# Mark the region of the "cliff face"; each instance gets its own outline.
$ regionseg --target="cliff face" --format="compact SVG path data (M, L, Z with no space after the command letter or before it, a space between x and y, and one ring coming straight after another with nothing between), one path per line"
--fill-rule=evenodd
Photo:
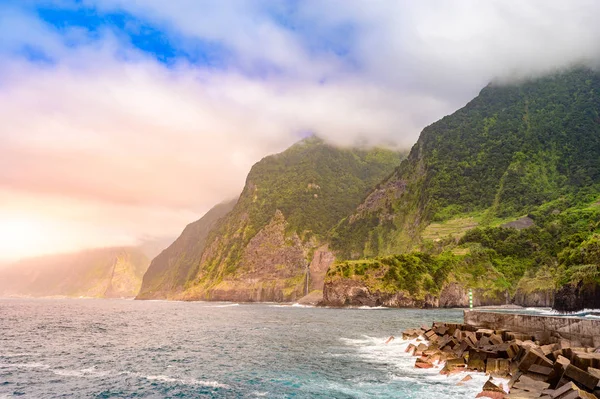
M538 290L531 292L525 292L517 289L514 298L513 303L520 306L527 307L553 307L554 304L555 292L553 289L542 290Z
M126 248L107 248L95 249L69 254L54 255L22 260L0 271L0 295L7 296L24 296L45 297L49 296L72 297L120 298L125 297L134 297L140 289L142 278L149 264L149 259L137 248L124 247Z
M523 216L537 207L565 195L579 195L583 189L598 192L597 186L600 182L600 164L597 160L600 153L600 73L588 70L575 69L567 72L515 85L490 85L463 108L425 128L407 158L394 173L366 198L353 214L337 227L333 247L344 258L383 256L407 251L420 242L425 228L432 222L444 222L456 217L466 217L485 212L488 219Z
M494 305L513 302L526 306L563 306L570 309L582 305L581 298L595 299L590 282L597 284L600 280L600 73L591 70L574 69L515 85L490 85L463 108L425 128L407 158L389 177L376 186L354 212L339 223L332 234L331 246L340 261L332 267L326 279L324 297L331 304L382 303L401 293L393 302L398 306L408 303L412 306L467 306L467 288L475 291L475 305Z
M596 309L600 308L600 283L596 282L591 282L585 283L581 282L578 284L569 284L562 287L556 292L553 307L554 308L560 311L569 312L574 312L586 309Z
M440 307L444 308L469 307L468 289L461 285L454 283L449 283L438 293L427 293L418 297L406 291L383 292L370 288L363 282L350 279L332 280L325 284L324 296L322 304L330 306L372 306L427 308ZM475 289L473 293L473 306L497 306L509 303L507 292L496 292L492 294L483 289Z
M363 282L350 279L339 279L334 281L330 281L325 284L322 304L329 306L365 306L374 307L378 306L395 307L407 307L424 308L439 307L439 298L433 295L425 294L423 298L418 299L409 293L404 291L388 292L383 292L376 290L372 290Z
M308 277L307 250L296 233L285 234L289 225L280 211L276 211L270 222L259 231L248 243L244 249L234 272L224 276L222 280L213 285L209 289L199 286L187 291L185 299L205 299L221 301L239 301L243 302L262 301L292 301L306 294L306 282ZM209 248L203 257L203 263L218 255ZM199 281L209 276L201 269L198 277Z
M233 200L218 205L209 210L201 219L188 225L179 237L167 248L154 258L143 277L143 281L137 299L160 299L179 297L184 290L184 286L193 271L200 262L210 232L218 225L219 221L233 209L237 200Z
M246 184L238 200L229 212L213 223L203 223L203 231L189 229L166 251L154 260L144 280L144 285L138 299L159 298L193 300L265 301L293 301L311 292L321 290L325 273L335 257L328 248L329 232L343 217L351 213L370 190L399 164L402 155L392 151L377 149L366 150L337 148L311 136L280 154L267 157L253 166L247 178Z

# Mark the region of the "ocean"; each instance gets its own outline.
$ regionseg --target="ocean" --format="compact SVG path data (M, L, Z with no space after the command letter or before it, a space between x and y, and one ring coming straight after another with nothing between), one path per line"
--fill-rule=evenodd
M474 398L487 378L482 374L470 373L475 378L462 386L456 385L465 375L441 376L438 370L415 370L413 359L404 352L407 343L400 340L402 330L437 321L462 322L462 310L372 309L336 309L266 304L75 299L0 299L0 398L355 398ZM384 343L391 334L398 338L388 344Z

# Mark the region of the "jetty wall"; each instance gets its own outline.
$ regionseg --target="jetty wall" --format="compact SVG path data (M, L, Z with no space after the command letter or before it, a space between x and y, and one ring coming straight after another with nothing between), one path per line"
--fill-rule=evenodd
M505 329L526 334L530 334L543 344L569 341L569 345L573 347L585 346L594 347L600 347L600 320L595 320L573 317L544 316L509 313L500 313L488 311L470 310L464 310L464 323L470 325L483 327L491 329Z

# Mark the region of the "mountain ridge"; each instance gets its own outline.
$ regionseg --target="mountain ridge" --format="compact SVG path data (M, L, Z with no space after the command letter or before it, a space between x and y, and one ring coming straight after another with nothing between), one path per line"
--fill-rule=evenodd
M249 172L244 189L233 209L211 228L201 255L194 258L195 265L184 279L185 283L169 293L166 297L189 300L197 299L255 301L286 301L298 299L311 287L310 281L321 281L328 266L311 262L316 253L324 262L331 263L332 257L327 254L328 233L337 221L354 209L376 182L388 175L401 159L401 154L390 150L337 148L314 136L303 140L279 154L269 156L256 163ZM141 295L140 299L155 297L155 293Z
M0 295L7 296L116 298L133 298L137 293L141 285L143 275L149 264L149 260L141 249L134 247L107 247L105 248L95 248L77 252L42 256L22 259L0 270Z

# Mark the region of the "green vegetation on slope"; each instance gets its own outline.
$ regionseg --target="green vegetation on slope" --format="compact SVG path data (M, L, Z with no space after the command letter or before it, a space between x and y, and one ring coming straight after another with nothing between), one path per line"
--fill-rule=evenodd
M299 245L304 245L309 254L319 242L327 239L329 231L341 219L353 211L375 184L391 173L401 160L401 153L380 149L365 150L352 148L340 148L329 145L315 137L310 137L296 144L280 154L269 156L254 165L247 178L246 184L238 202L232 212L228 214L219 228L212 231L202 260L191 274L198 275L197 279L188 283L188 288L198 284L205 286L218 283L225 277L243 273L247 264L243 262L244 253L251 239L274 218L278 209L285 219L286 232L285 245L296 251Z
M400 291L405 291L411 294L415 299L422 299L426 293L435 294L439 292L449 272L457 262L459 258L451 254L447 253L441 256L432 256L419 251L391 256L360 260L339 262L328 271L327 282L337 278L350 278L364 282L371 291L378 291L384 293L394 293Z
M526 214L546 202L566 196L576 203L583 203L588 195L600 192L600 74L589 70L575 69L567 72L517 85L503 86L490 85L465 107L424 129L408 157L391 177L374 190L353 216L340 223L333 236L333 245L343 258L352 258L394 254L413 249L420 242L422 230L432 222L441 222L452 218L465 217L474 212L485 214L483 225L489 220Z
M428 284L430 293L437 294L444 284L456 282L465 287L480 288L491 297L500 292L528 294L545 293L536 297L545 300L552 295L544 295L564 287L600 286L600 74L589 70L575 69L567 72L511 86L488 86L472 101L463 108L426 128L406 159L390 178L378 185L352 215L338 224L332 235L332 245L338 252L338 259L363 259L341 262L333 267L328 281L345 278L362 280L369 289L384 292L399 290L407 291L417 299L423 296ZM394 264L392 278L381 270L386 264ZM409 259L428 259L420 263L408 262ZM430 284L437 277L443 279L441 284ZM450 261L450 270L440 266Z
M200 262L210 232L226 214L232 210L238 200L234 200L217 205L207 212L201 219L188 225L177 239L166 249L153 259L144 276L138 299L164 298L182 291L186 282L194 276L189 275Z

